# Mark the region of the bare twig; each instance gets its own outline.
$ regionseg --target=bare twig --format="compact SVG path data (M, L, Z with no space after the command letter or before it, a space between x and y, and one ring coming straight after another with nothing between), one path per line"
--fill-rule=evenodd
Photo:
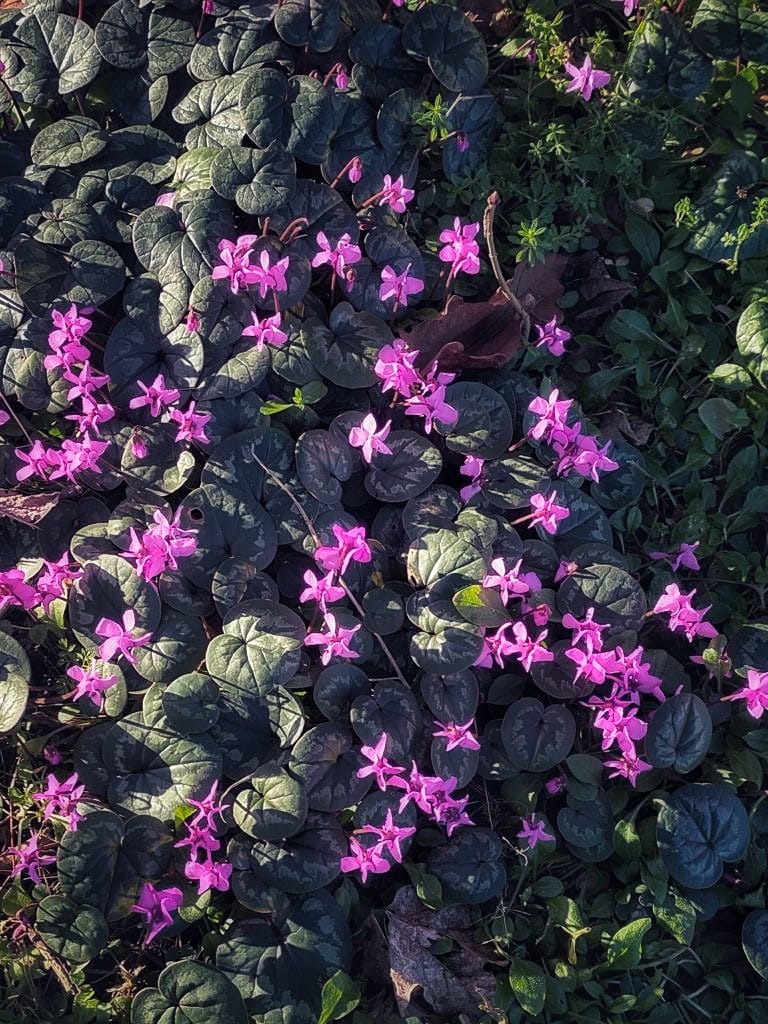
M493 228L495 212L500 200L498 192L494 191L488 196L486 209L483 220L483 227L490 263L501 291L512 305L522 322L524 340L527 340L530 329L530 317L515 294L510 289L502 272L496 251Z

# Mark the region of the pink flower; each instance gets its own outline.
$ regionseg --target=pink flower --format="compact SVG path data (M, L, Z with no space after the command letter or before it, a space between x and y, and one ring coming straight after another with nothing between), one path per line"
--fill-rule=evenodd
M672 632L684 632L688 640L692 641L696 636L711 638L718 635L717 629L710 623L703 621L703 617L709 609L711 605L699 611L693 608L691 602L696 592L696 588L688 594L682 593L676 584L670 584L665 589L664 593L660 596L652 610L653 614L666 613L670 615L669 627Z
M611 80L611 74L593 68L591 57L587 55L582 66L578 68L569 62L565 62L565 70L572 79L565 91L568 93L576 91L580 92L585 101L589 101L594 90L601 88L609 84Z
M177 424L179 428L174 440L177 442L184 441L197 442L205 444L210 443L210 439L205 433L205 429L211 418L210 413L197 413L195 400L191 400L186 410L174 408L169 411L169 417L171 421Z
M280 312L260 320L256 312L251 312L252 324L243 329L242 337L256 337L256 348L263 348L266 342L275 347L281 347L288 339L288 334L281 330L282 319Z
M480 225L476 222L469 223L462 226L460 218L455 216L453 229L444 229L439 236L439 240L445 244L439 251L439 259L444 262L451 263L451 277L460 272L475 274L479 272L480 268L478 244L474 240L479 230Z
M653 766L641 759L635 750L632 748L624 751L621 758L616 760L607 760L604 766L615 769L607 776L610 778L622 777L628 779L633 788L636 784L638 775L652 769Z
M73 773L66 781L60 782L51 772L46 779L46 790L33 794L32 798L37 801L45 803L43 815L44 820L49 820L54 814L68 819L68 828L74 832L81 817L76 808L77 803L84 794L85 788L83 784L78 785L79 781L77 773Z
M270 252L264 248L259 255L259 266L252 265L248 267L246 278L248 284L256 284L259 289L259 295L263 300L269 291L287 291L286 272L289 266L289 256L285 256L272 266Z
M89 361L85 360L78 373L74 373L69 367L64 370L63 378L74 386L67 391L67 401L73 401L80 397L90 399L94 390L103 386L109 382L109 377L94 370Z
M383 180L383 186L381 196L377 205L383 205L388 204L394 212L401 214L405 212L407 203L411 201L415 195L414 191L404 186L404 177L401 175L393 182L389 174L385 174Z
M200 852L204 853L206 857L220 849L221 845L220 841L211 831L211 826L203 825L189 821L185 823L188 835L174 844L174 848L190 847L190 857L195 860Z
M446 388L442 384L431 389L425 390L420 394L407 399L405 403L405 410L407 414L425 418L424 429L426 433L430 433L435 420L444 425L450 427L455 426L459 418L459 413L457 409L446 402Z
M0 427L6 425L10 420L10 415L4 410L0 409Z
M414 369L415 362L418 357L418 352L411 352L403 339L395 338L391 345L385 345L380 349L374 371L382 382L382 392L393 390L402 397L409 398L415 385L419 383L421 379L418 371Z
M175 200L175 192L171 191L160 194L156 199L154 205L157 206L161 206L173 208Z
M173 923L172 913L180 908L183 902L183 894L181 889L174 887L158 890L151 882L146 881L141 891L138 904L134 905L129 909L145 916L147 920L147 932L144 939L144 945L150 944L164 928Z
M552 355L560 357L564 354L564 344L572 337L569 331L560 329L557 324L557 320L555 316L543 326L536 324L535 327L537 333L538 339L536 343L536 347L546 346Z
M462 502L467 502L478 493L482 490L482 486L484 478L484 465L486 460L472 455L467 455L462 466L458 468L460 474L471 478L471 482L464 487L460 489L459 494Z
M0 615L10 606L17 606L30 611L38 602L38 595L35 588L26 583L23 572L18 569L11 569L0 573Z
M739 689L733 693L720 699L729 701L738 700L744 700L750 715L756 719L760 719L764 711L768 709L768 672L761 672L752 668L747 668L747 686Z
M345 628L336 624L336 618L331 612L326 612L324 625L327 632L319 632L309 633L304 640L304 645L322 645L324 649L321 655L321 661L323 665L328 665L333 657L349 659L359 658L359 654L350 648L348 642L361 628L361 624L351 628Z
M200 800L187 798L186 803L197 809L197 813L192 818L190 824L198 825L204 822L207 829L213 829L217 826L216 818L227 809L228 805L216 803L216 793L219 780L215 780L205 797Z
M544 440L547 444L551 439L553 432L564 429L566 425L567 416L574 402L569 399L559 400L559 390L554 388L547 399L539 395L529 403L528 410L539 417L538 421L527 433L532 440Z
M553 653L542 646L547 636L547 630L543 630L538 637L534 638L529 636L526 626L520 621L511 625L511 629L515 639L514 643L509 642L506 653L516 653L519 660L525 671L529 673L532 662L551 661L555 658ZM508 624L503 627L504 630L510 628Z
M104 702L104 692L117 683L117 677L113 675L104 677L90 669L75 665L66 670L66 674L77 683L71 699L76 700L86 696L101 710Z
M380 853L380 844L367 848L363 847L354 837L350 837L351 854L340 859L340 868L343 873L360 870L363 883L365 883L369 873L378 874L385 873L389 870L390 864Z
M387 812L383 826L364 825L358 832L376 835L379 841L375 846L380 850L385 847L397 863L402 863L403 854L400 845L401 841L412 836L416 832L416 828L411 826L401 827L394 824L391 807Z
M211 276L214 280L229 278L230 283L230 290L237 295L241 287L247 286L249 274L252 269L249 262L253 245L259 236L253 235L240 236L235 243L225 239L220 240L218 246L221 263L212 269Z
M636 9L638 5L639 0L614 0L614 2L623 3L623 12L626 17L630 16Z
M55 855L41 856L38 846L40 832L33 832L27 842L20 847L8 847L5 852L15 857L18 861L11 870L10 878L18 878L25 870L29 878L34 884L41 884L42 880L39 874L39 868L55 863L57 859Z
M179 400L180 395L179 390L166 388L163 374L158 374L152 384L148 386L140 381L136 382L142 394L129 402L129 408L134 409L149 405L151 416L159 417L164 406L171 405Z
M507 569L503 558L496 558L491 561L491 567L494 571L483 578L482 583L483 588L495 588L499 589L501 600L506 605L511 597L521 597L535 590L541 590L541 581L535 573L520 573L522 559L518 560L512 568Z
M363 419L360 425L349 430L348 442L352 447L361 448L364 461L370 464L374 453L392 454L392 450L384 443L391 430L391 420L386 423L380 430L376 431L377 423L373 414L369 413Z
M359 769L356 774L358 778L365 778L373 774L379 787L382 791L386 789L388 782L394 781L393 777L406 771L403 767L392 765L385 756L385 750L389 739L388 734L384 731L374 747L365 745L361 746L361 754L372 763Z
M325 577L319 578L310 569L302 575L307 588L300 595L299 600L302 604L308 601L316 601L323 612L325 612L328 604L342 599L346 592L343 587L334 585L335 574L332 570Z
M480 750L480 744L475 736L471 731L475 724L474 716L466 722L462 724L452 722L444 723L435 719L435 725L440 726L439 730L433 732L433 738L444 738L448 741L445 748L448 752L458 747L471 750Z
M517 838L526 839L529 849L534 849L539 841L554 841L555 837L547 832L543 821L536 822L536 815L532 813L531 817L522 817L522 830L517 834Z
M334 524L332 530L337 542L336 546L324 545L317 548L314 553L314 557L318 564L327 572L335 571L343 575L352 560L366 563L372 561L372 553L365 539L365 527L355 527L346 529L339 524Z
M462 826L473 826L474 822L470 819L465 810L470 797L466 796L457 800L447 796L436 803L433 809L433 817L436 822L445 826L449 838L456 829Z
M394 297L396 305L408 307L408 296L422 292L424 287L424 282L416 277L410 275L411 264L409 263L404 271L399 275L389 264L383 267L381 273L381 283L379 291L379 297L382 302Z
M551 796L557 795L565 789L566 777L563 772L558 772L558 774L552 777L545 782L545 791Z
M361 159L357 156L352 159L349 165L348 175L349 181L355 184L361 180L363 171L363 164Z
M347 232L342 235L333 248L323 231L317 233L316 239L319 248L310 265L315 268L327 264L331 266L333 272L336 276L343 277L347 267L359 262L362 257L360 248L351 242L351 237Z
M587 609L584 620L579 620L569 613L565 613L562 620L563 627L573 631L572 640L574 645L584 640L593 650L600 651L602 647L602 633L611 627L607 624L602 624L594 621L595 608L592 606Z
M198 897L213 888L223 892L229 889L231 873L233 869L231 864L226 862L215 863L209 857L201 863L193 860L186 863L184 871L187 878L198 882Z
M123 612L122 623L105 618L100 619L96 626L95 631L97 635L106 638L99 648L99 658L104 661L111 661L118 653L122 653L130 664L135 666L138 662L132 652L134 648L145 645L151 638L153 633L147 632L134 637L132 633L136 623L136 616L132 608Z
M153 522L140 538L133 527L129 529L130 545L124 556L129 559L136 559L136 570L138 575L149 581L160 575L167 569L178 570L177 557L186 557L194 553L197 547L196 530L182 528L179 524L180 510L170 522L157 508L153 514Z
M530 499L530 505L534 511L531 519L532 525L541 525L544 530L551 535L557 534L557 523L569 517L570 513L567 507L556 504L557 494L553 492L548 498L542 494L534 493Z
M470 140L467 134L462 131L458 131L456 135L456 147L459 153L465 153L470 147Z

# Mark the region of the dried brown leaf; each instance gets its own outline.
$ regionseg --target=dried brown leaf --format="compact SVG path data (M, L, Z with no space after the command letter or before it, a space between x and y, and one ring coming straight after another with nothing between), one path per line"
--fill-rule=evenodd
M471 920L468 908L460 907L431 911L420 903L412 887L404 887L397 894L388 912L388 937L391 980L400 1013L407 1017L412 1000L419 996L437 1014L451 1016L463 1014L473 1017L479 1016L479 1007L487 1002L494 990L495 982L492 975L482 969L486 958L481 948L472 945L468 935L463 935L462 951L444 962L429 952L432 943L442 935L448 935L456 941L459 930L469 930Z
M10 490L0 489L0 517L7 517L26 526L37 527L41 521L57 504L61 496L61 492L52 492L27 495L22 495Z

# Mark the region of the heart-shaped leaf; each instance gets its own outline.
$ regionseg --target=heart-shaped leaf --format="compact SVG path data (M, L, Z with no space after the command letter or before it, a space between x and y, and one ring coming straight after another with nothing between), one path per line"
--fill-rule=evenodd
M131 1024L163 1024L171 1020L178 1024L193 1024L204 1021L214 1024L247 1024L248 1016L242 996L234 984L216 968L189 960L182 960L166 967L159 975L156 988L143 989L135 997L131 1006Z
M739 861L745 856L750 838L750 827L747 812L743 804L731 790L718 783L692 783L683 786L664 799L659 812L657 826L657 839L659 850L670 875L686 887L706 889L716 884L721 877L724 862Z
M653 712L645 739L645 755L653 766L660 768L674 767L676 771L683 773L690 772L702 762L708 750L713 730L712 719L705 703L694 694L682 693L673 696Z
M510 762L519 769L536 772L548 771L565 758L571 751L576 733L575 719L568 709L560 705L552 705L546 708L536 698L523 698L510 705L502 721L502 738Z

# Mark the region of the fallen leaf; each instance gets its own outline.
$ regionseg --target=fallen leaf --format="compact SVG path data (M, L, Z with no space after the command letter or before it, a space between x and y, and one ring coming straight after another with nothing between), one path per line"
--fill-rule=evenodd
M439 369L446 371L490 369L498 368L511 360L520 348L522 321L502 289L498 289L488 301L466 302L458 296L450 296L444 312L404 329L403 335L411 348L421 352L417 364L422 367L437 361ZM533 321L546 322L553 317L563 290L560 277L566 264L565 256L549 255L545 263L530 267L519 265L507 285Z
M470 912L467 907L446 908L433 912L420 903L413 888L408 886L398 891L387 913L390 974L399 1011L404 1018L410 1014L410 1004L419 996L438 1014L449 1016L464 1014L474 1017L480 1016L480 1006L487 1004L495 989L494 976L483 969L483 964L492 957L471 942L469 935L471 928ZM442 961L428 951L437 938L448 935L462 947L460 952Z
M21 495L11 490L0 489L0 517L6 517L26 526L36 527L41 521L57 504L61 496L61 492L53 492L25 495Z

